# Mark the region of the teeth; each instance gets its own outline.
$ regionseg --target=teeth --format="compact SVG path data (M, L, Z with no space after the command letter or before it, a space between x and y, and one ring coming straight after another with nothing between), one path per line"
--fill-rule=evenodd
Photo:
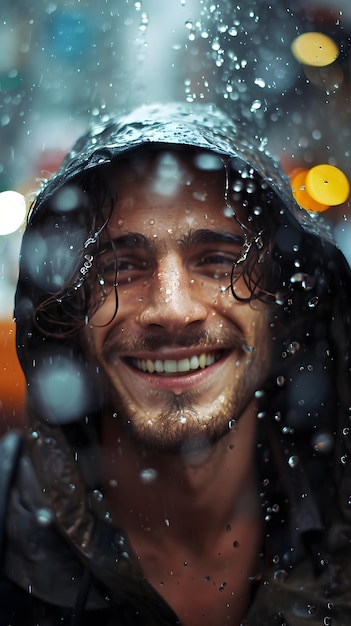
M154 373L164 373L168 374L183 373L199 369L204 369L215 362L215 353L210 353L208 354L204 353L198 356L192 356L190 359L186 358L178 360L169 359L152 361L151 359L137 359L135 362L138 369L151 374Z

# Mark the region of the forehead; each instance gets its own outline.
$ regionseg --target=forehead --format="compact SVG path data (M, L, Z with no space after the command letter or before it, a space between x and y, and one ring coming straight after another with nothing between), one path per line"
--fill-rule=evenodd
M227 221L233 212L229 208L226 201L226 178L224 162L220 157L212 153L167 150L136 153L127 159L119 161L110 172L109 185L116 200L111 223L125 225L139 219L142 224L146 220L161 220L180 221L183 216L189 220L220 219Z
M187 191L192 192L196 200L196 187L201 187L203 191L208 190L218 191L223 194L225 186L225 168L223 159L219 156L208 152L195 152L187 150L182 151L173 148L147 151L143 150L134 152L129 158L118 161L111 173L111 181L116 187L116 191L120 193L128 189L129 195L138 196L141 188L134 183L142 184L142 194L160 195L166 199L176 196L178 192Z

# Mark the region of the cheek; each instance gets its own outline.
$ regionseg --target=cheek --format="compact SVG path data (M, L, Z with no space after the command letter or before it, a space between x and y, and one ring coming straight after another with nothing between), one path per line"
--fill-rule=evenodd
M91 358L95 356L97 351L96 344L97 339L93 328L89 326L86 326L82 334L81 342L82 350L84 354L87 359Z
M259 312L259 318L252 322L252 336L254 337L255 347L257 351L257 355L263 365L269 365L270 361L271 347L271 336L269 328L269 321L268 316L266 311Z
M100 362L102 357L104 343L110 329L110 325L104 326L104 319L97 313L88 325L84 328L81 341L82 349L87 359L92 362L95 361Z

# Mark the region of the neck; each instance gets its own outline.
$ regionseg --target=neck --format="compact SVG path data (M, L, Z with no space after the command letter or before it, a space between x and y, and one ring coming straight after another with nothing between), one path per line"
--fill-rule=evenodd
M117 523L125 529L127 533L161 540L165 537L184 544L202 547L225 529L234 525L245 525L257 517L257 497L254 448L256 437L256 408L253 402L238 421L237 428L229 432L215 443L207 447L193 448L183 452L170 454L145 449L117 422L107 415L103 423L103 457L106 495Z

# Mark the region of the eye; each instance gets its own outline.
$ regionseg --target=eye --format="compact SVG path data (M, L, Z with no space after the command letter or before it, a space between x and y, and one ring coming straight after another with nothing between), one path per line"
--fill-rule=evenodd
M203 266L208 265L214 264L222 265L229 264L233 264L234 261L235 263L236 257L233 255L229 255L221 253L212 253L202 257L199 262L200 267L202 264Z
M99 278L103 280L106 283L114 283L116 279L117 263L116 256L112 253L105 252L99 256L97 262L97 271Z
M239 248L231 251L215 250L211 250L205 253L202 253L196 260L194 264L194 268L196 272L213 279L219 279L230 276L233 265L240 259L242 251Z
M116 284L114 283L122 284L129 283L138 279L146 276L152 267L149 261L141 256L136 255L134 250L132 255L124 254L126 255L116 254L103 255L99 263L98 270L99 276L103 279L105 283Z

